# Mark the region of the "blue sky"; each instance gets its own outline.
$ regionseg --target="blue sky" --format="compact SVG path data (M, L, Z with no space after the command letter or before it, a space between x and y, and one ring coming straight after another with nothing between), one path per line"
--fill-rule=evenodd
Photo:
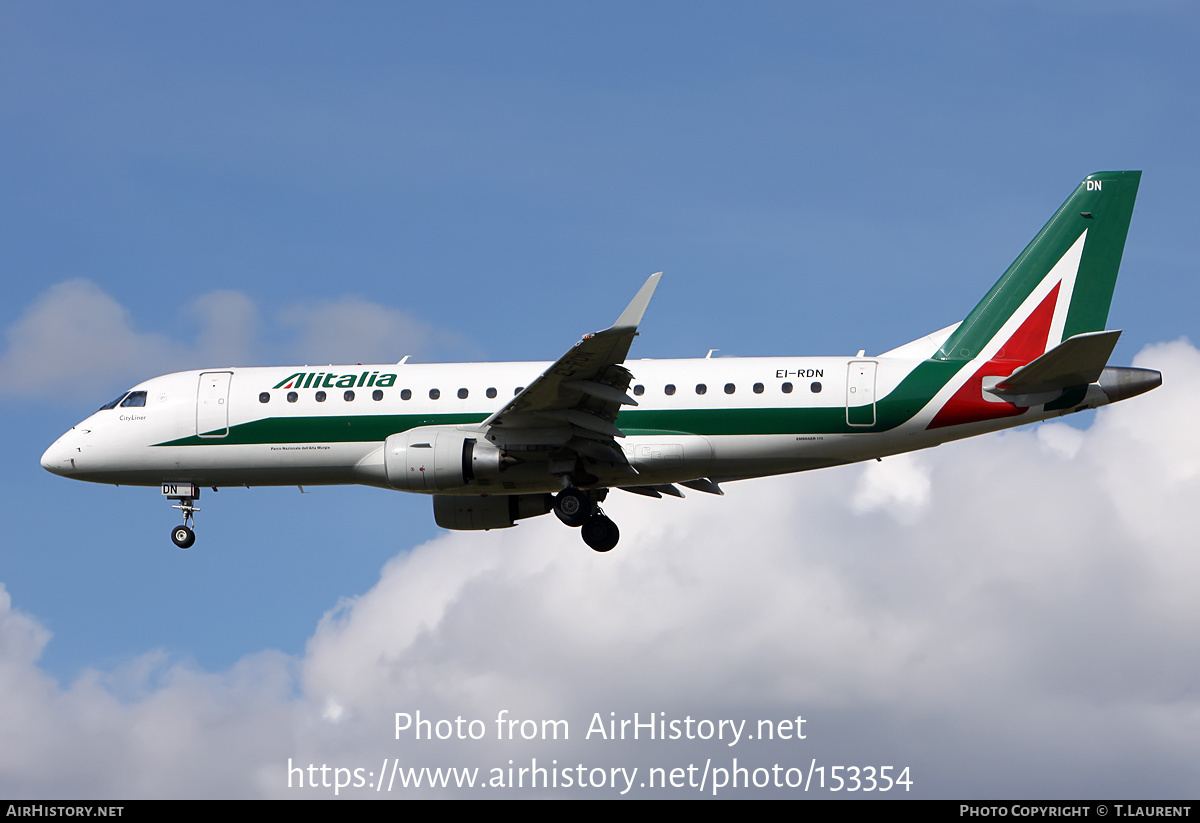
M1145 170L1109 325L1126 330L1113 360L1128 364L1147 346L1195 337L1197 293L1190 181L1196 178L1197 13L1188 4L1020 3L926 4L682 3L210 4L15 4L0 7L0 245L4 274L0 417L13 437L0 477L0 507L7 529L0 574L22 636L38 650L15 670L47 687L80 726L99 709L80 695L94 678L119 702L126 724L189 677L221 681L272 654L285 684L260 712L297 735L306 702L329 705L320 683L322 639L368 620L354 610L382 598L390 568L405 592L423 557L453 556L462 577L451 601L505 630L522 623L497 592L533 598L541 574L603 619L622 607L608 573L588 578L598 559L541 522L500 535L442 536L424 499L363 488L225 490L202 498L197 548L182 554L167 542L175 516L154 490L78 485L41 471L37 457L58 434L130 385L162 371L212 366L341 361L554 359L580 335L608 325L651 271L666 271L633 356L878 353L961 319L1086 173L1104 169ZM816 565L835 553L848 567L828 570L856 600L875 589L870 547L899 528L920 548L940 545L939 487L981 453L949 446L879 480L859 469L757 484L722 515L744 526L738 545L710 545L687 524L725 501L630 502L628 518L655 534L620 549L669 559L637 567L648 597L694 551L699 579L724 568L723 552L770 582L777 554L755 558L740 541L770 545L775 526L755 519L758 497L796 494L798 513L832 486L856 502L821 528L827 551L802 554ZM554 673L519 648L501 662L473 649L451 662L487 679L527 668L542 713L596 674L586 665ZM60 783L20 760L0 762L3 794L132 796L171 790L106 774ZM691 678L693 710L755 712L795 701L784 691L731 695L727 681ZM903 574L990 589L994 557L974 569L914 547ZM876 695L835 707L813 686L817 715L872 714L929 750L916 719ZM1006 442L1014 450L1078 457L1076 435L1104 450L1104 432L1057 429ZM1007 791L931 755L938 793ZM1192 482L1186 433L1172 433L1178 463L1155 468L1164 501ZM845 687L896 674L884 650L872 666L830 650ZM1192 407L1164 405L1174 376L1167 383L1132 420L1177 423ZM504 550L530 578L489 590L469 569L475 564L506 581ZM277 793L219 776L194 791L215 796ZM863 733L862 752L904 751L900 733ZM780 677L824 658L775 649ZM597 643L617 673L635 670L644 658ZM719 657L766 668L746 644L731 638ZM1082 519L1111 517L1112 501L1081 495ZM1014 617L999 646L1021 647L1028 625ZM22 748L28 727L0 719L0 735ZM631 704L649 687L611 674ZM443 646L456 635L436 617L421 615ZM1174 507L1162 516L1187 535L1191 513ZM1182 789L1167 776L1135 784L1168 794ZM350 732L328 750L371 751ZM650 622L671 637L671 625L667 599ZM1191 671L1165 675L1170 689L1191 689ZM359 717L397 703L360 697ZM998 752L1020 750L1021 735L990 740ZM1189 369L1195 350L1182 343L1169 356ZM268 767L289 756L285 746L258 753ZM730 607L747 614L758 599L750 589ZM952 730L959 716L947 710L929 725ZM1148 733L1144 746L1189 758ZM1053 793L1053 783L1016 782L1024 791ZM1198 615L1183 608L1174 627L1190 627ZM345 623L320 621L340 604ZM705 658L696 645L679 670ZM367 660L378 651L346 641ZM313 757L334 756L308 740Z

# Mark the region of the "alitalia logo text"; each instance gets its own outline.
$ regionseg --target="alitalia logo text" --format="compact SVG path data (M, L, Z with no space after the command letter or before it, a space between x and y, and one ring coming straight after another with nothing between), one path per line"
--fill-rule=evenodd
M318 372L310 373L306 372L294 373L275 385L273 389L322 388L393 387L398 376L393 373L384 373L364 371L360 374L338 374Z

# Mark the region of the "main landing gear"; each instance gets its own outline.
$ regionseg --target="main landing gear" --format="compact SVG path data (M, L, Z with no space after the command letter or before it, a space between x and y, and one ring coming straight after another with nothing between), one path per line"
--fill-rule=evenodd
M563 523L574 528L580 528L583 540L589 547L598 552L607 552L614 548L619 540L620 534L617 525L602 512L597 504L604 499L607 489L594 492L585 492L573 487L566 487L555 496L553 508L554 512Z

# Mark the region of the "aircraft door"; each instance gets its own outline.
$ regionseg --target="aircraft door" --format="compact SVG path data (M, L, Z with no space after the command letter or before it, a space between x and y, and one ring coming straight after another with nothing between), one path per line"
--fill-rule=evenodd
M872 426L876 423L875 387L877 363L873 361L851 361L848 367L846 406L846 421L849 426Z
M227 436L229 431L228 398L232 372L205 372L200 375L199 380L196 411L196 430L198 437L215 439Z

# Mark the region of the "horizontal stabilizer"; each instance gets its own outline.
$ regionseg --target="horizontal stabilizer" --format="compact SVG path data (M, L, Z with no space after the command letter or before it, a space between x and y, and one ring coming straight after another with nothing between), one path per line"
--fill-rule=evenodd
M1121 332L1114 330L1078 334L1065 340L1059 345L1022 367L995 385L993 392L1002 396L1032 395L1063 390L1068 388L1088 385L1097 381L1110 358Z

